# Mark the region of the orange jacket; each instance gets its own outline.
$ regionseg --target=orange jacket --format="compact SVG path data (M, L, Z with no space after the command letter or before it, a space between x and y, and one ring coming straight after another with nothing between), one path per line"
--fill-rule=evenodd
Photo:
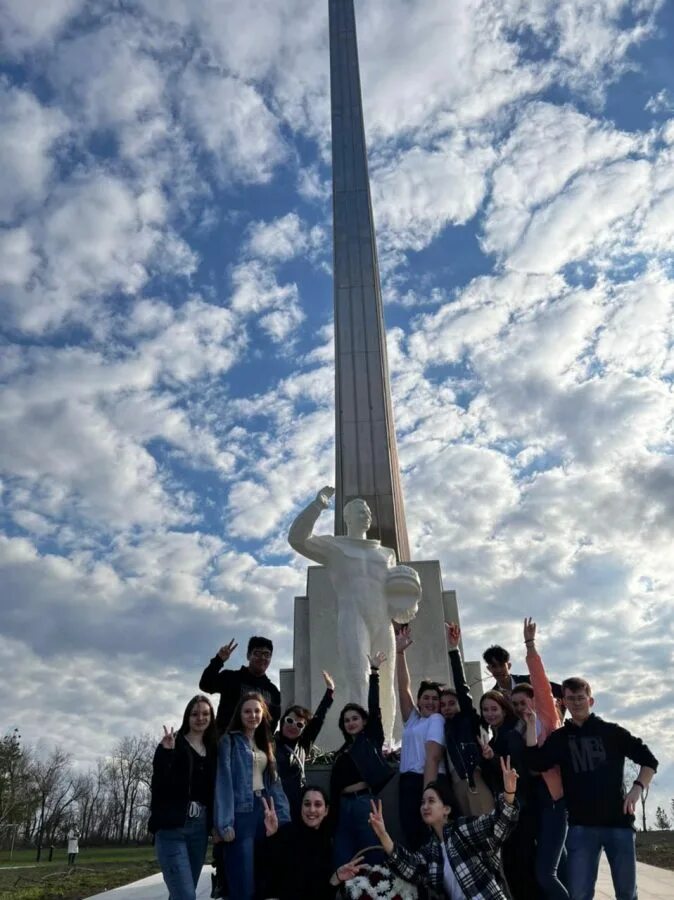
M540 733L538 737L538 746L542 745L551 732L561 727L557 708L547 676L540 656L532 645L527 645L526 660L534 692L537 717L540 724ZM557 765L541 773L553 801L557 801L563 797L563 790L560 769Z

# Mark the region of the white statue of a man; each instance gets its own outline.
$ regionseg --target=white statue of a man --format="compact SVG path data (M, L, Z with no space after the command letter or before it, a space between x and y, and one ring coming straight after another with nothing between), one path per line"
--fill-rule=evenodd
M341 666L345 700L357 702L366 707L368 681L367 658L381 651L387 656L380 668L380 696L384 729L387 739L391 741L396 708L394 683L395 661L395 639L392 621L408 622L414 615L421 595L418 574L407 566L396 566L396 552L365 536L372 523L372 514L366 501L356 498L345 505L344 514L347 536L313 535L313 527L334 494L334 488L327 486L319 491L314 501L299 514L291 526L288 537L289 543L298 553L326 567L337 598L338 650Z

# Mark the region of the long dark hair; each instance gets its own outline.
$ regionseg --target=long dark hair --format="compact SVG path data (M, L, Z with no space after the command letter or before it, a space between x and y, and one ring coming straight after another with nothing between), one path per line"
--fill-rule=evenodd
M344 737L344 746L354 742L355 737L347 733L345 729L344 722L345 714L349 711L356 711L363 719L366 725L370 717L368 711L360 705L354 702L350 702L344 706L340 713L338 721L338 726Z
M254 741L257 747L266 754L268 766L273 777L276 778L276 764L271 727L271 718L268 706L262 695L256 692L248 692L242 695L235 709L225 733L245 732L241 716L242 707L246 702L253 701L259 702L262 708L262 720L254 733Z
M184 712L182 722L177 733L185 737L190 729L189 719L193 709L198 703L204 703L208 706L210 714L210 719L209 724L203 734L203 742L208 752L215 752L217 749L217 730L214 710L210 700L205 696L201 694L197 694L189 700Z

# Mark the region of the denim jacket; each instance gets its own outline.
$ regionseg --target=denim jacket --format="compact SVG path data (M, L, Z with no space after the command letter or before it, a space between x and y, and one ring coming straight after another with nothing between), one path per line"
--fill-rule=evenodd
M253 811L254 804L253 781L253 758L249 743L241 732L232 732L223 734L218 745L218 763L215 790L214 826L218 833L224 834L225 829L235 827L236 815ZM288 802L277 773L271 773L268 766L263 775L264 789L273 800L280 827L290 822Z

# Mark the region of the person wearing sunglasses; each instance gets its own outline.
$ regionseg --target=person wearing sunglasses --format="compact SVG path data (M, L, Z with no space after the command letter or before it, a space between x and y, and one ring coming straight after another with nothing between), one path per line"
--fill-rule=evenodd
M281 698L279 689L268 677L266 673L270 665L273 653L273 643L268 637L254 636L249 639L247 650L247 665L234 669L222 668L239 645L233 639L221 647L203 671L199 684L200 690L210 693L220 693L220 698L216 718L217 734L222 735L228 728L234 711L242 696L247 693L259 693L266 702L270 714L272 733L276 728L281 714Z
M331 676L325 670L322 674L326 685L325 693L313 715L308 709L299 705L292 705L286 709L281 718L281 722L275 737L277 766L284 790L289 802L291 818L294 823L299 822L301 815L301 800L302 790L306 783L305 768L306 759L324 723L325 717L333 702L335 685Z

